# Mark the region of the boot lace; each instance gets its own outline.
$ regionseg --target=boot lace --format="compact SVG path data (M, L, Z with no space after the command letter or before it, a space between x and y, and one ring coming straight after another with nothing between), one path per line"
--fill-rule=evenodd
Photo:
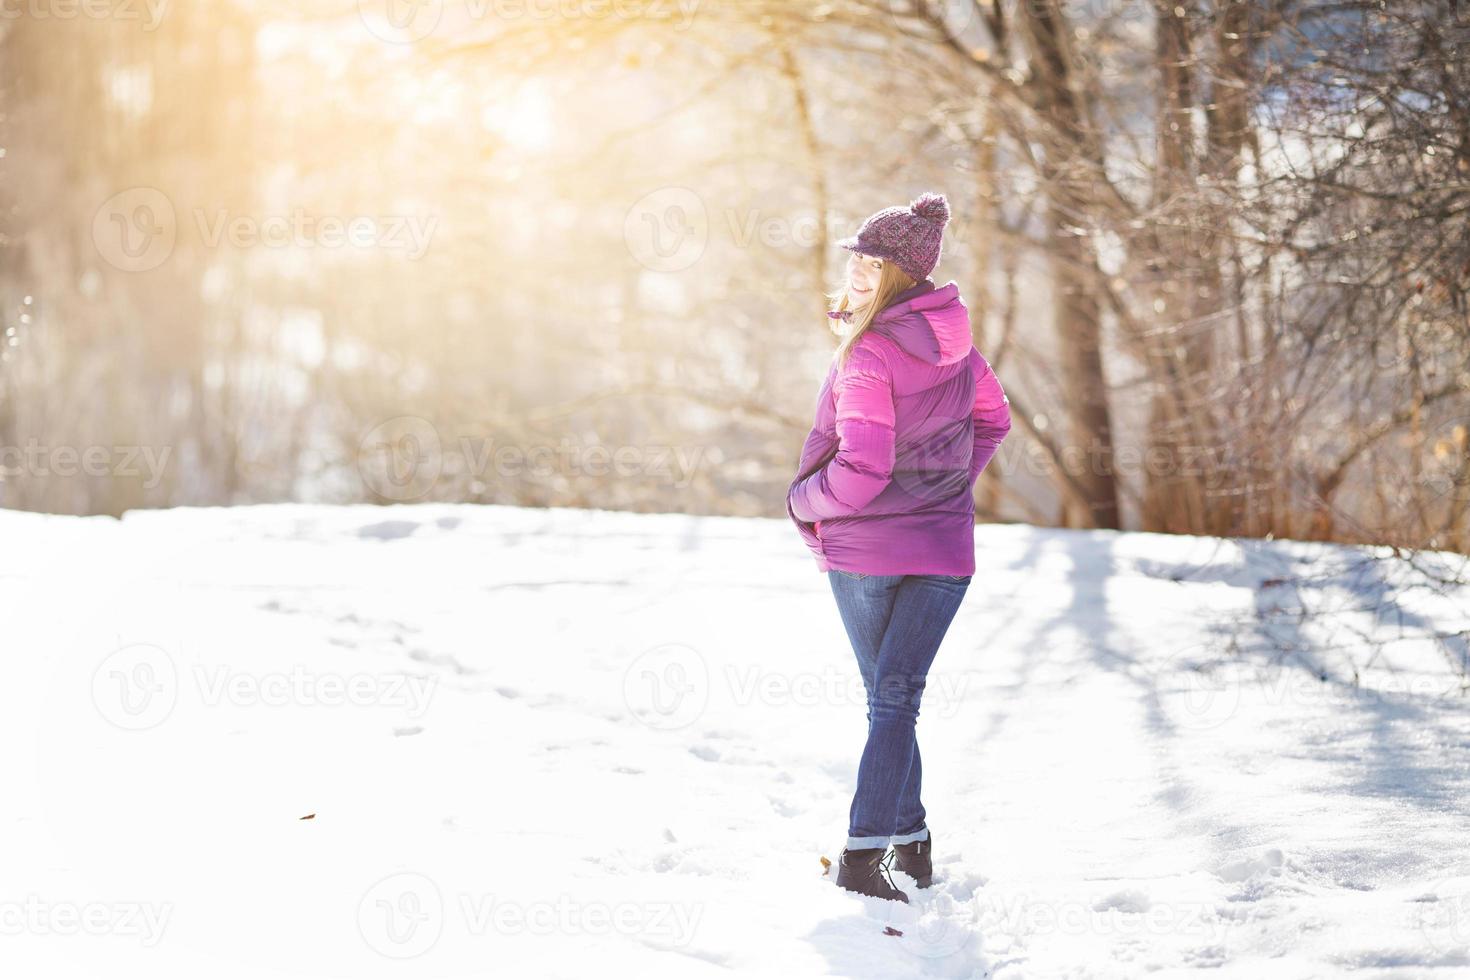
M896 855L896 851L890 850L885 855L880 862L878 867L887 881L889 888L895 891L899 891L892 878L890 866Z

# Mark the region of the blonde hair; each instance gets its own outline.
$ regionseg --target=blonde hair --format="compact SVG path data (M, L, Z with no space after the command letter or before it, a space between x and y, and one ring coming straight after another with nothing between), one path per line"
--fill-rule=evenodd
M880 276L871 301L861 312L855 314L850 322L839 319L829 319L830 329L842 339L834 355L839 371L845 367L851 352L872 324L878 313L887 307L897 295L918 283L891 261L883 260ZM850 298L848 284L844 279L829 295L829 301L835 304L832 309L836 311L849 310Z

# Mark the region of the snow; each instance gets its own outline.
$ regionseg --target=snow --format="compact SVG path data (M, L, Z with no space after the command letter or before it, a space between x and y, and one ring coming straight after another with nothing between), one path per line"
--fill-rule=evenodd
M977 527L980 570L935 662L919 723L938 881L904 907L839 891L818 861L839 855L865 723L862 689L828 586L786 520L464 506L334 507L293 505L127 513L122 521L0 512L0 613L3 619L0 974L28 978L805 977L1470 977L1470 710L1460 682L1467 635L1470 624L1470 588L1437 595L1403 564L1364 563L1365 549L1010 525ZM1463 570L1463 556L1420 555L1428 571Z

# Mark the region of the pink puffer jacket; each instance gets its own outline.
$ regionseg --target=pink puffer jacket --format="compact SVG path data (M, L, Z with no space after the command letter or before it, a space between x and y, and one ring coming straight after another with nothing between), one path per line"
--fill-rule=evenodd
M815 422L802 448L797 475L787 494L787 511L823 573L831 569L877 575L922 574L972 575L975 570L973 488L980 472L993 457L1011 427L1008 398L985 358L973 346L968 312L953 281L939 288L929 278L897 296L860 340L840 374L835 361L818 395Z

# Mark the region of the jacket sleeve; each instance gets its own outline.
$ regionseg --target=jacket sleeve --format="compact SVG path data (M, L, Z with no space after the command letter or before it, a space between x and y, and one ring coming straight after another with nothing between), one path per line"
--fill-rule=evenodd
M895 456L895 410L890 369L881 357L870 349L859 347L851 353L847 367L836 376L833 384L836 414L835 425L839 443L836 454L827 464L793 486L788 500L792 514L800 520L811 522L855 514L880 494L892 478Z
M974 440L969 475L970 484L974 485L980 474L996 453L1011 427L1009 400L988 362L976 351L977 367L975 393L972 415L974 423Z
M803 541L816 556L821 557L820 542L813 522L800 520L791 509L791 492L803 477L800 471L788 487L786 495L786 510L796 527ZM822 445L827 441L817 428L813 427L803 445L800 460L815 460L817 467L821 465L831 456L831 451Z
M813 555L820 558L822 554L820 540L814 522L805 522L796 517L792 511L790 494L788 492L787 501L787 512L795 525L801 538Z

